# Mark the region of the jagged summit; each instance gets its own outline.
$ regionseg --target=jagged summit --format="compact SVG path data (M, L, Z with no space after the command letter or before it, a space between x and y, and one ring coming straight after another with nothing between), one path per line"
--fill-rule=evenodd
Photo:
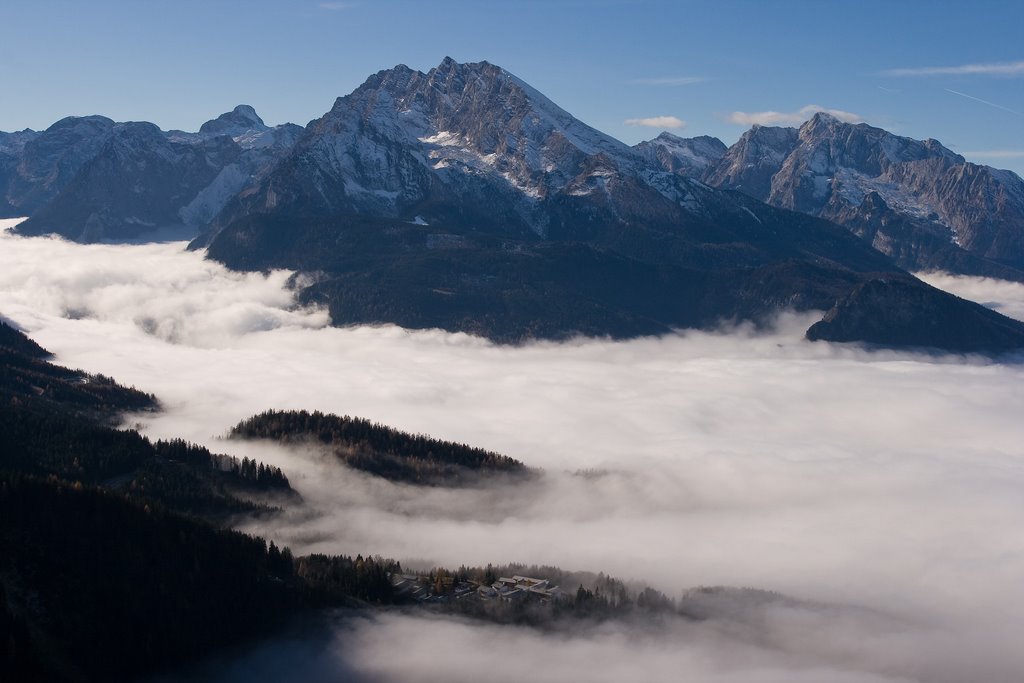
M876 171L881 172L886 164L915 161L932 158L944 158L957 163L964 163L964 159L932 139L921 141L897 135L865 123L852 123L844 122L824 112L819 112L799 127L798 135L801 143L827 151L829 155L828 163L831 169L841 166L855 167L864 172Z
M798 143L798 130L791 128L763 126L755 126L742 134L740 139L714 164L707 167L702 178L712 186L738 190L763 201L771 191L772 179Z
M1007 334L986 335L984 329L958 340L955 348L1002 348L1024 343L1024 326L989 316L955 316L958 300L938 297L863 240L830 222L760 203L763 197L786 208L861 213L863 221L881 221L883 245L910 229L900 223L906 203L901 183L935 183L934 170L963 174L965 193L972 184L1001 176L964 165L938 143L909 141L866 126L817 115L800 129L754 127L727 151L719 139L665 134L632 148L578 120L518 77L489 62L460 63L448 57L426 73L401 65L374 74L307 127L268 126L245 104L207 123L198 133L163 132L150 124L113 124L108 118L73 119L35 136L0 139L0 186L15 212L35 202L31 217L17 229L25 234L58 233L83 241L127 239L181 225L206 228L194 245L234 269L289 268L306 274L296 279L302 301L325 304L336 324L387 322L477 333L499 341L566 337L576 334L625 336L707 326L725 319L764 321L781 309L831 309L859 285L880 278L905 285L873 291L838 309L816 336L868 339L864 320L910 301ZM921 318L896 318L903 331L892 339L926 346L939 339ZM938 209L930 220L930 237L949 243L950 230ZM918 203L936 200L923 189L910 195Z
M378 116L399 115L404 119L402 126L417 139L444 131L461 132L468 143L484 153L506 150L495 129L519 133L536 142L542 142L545 135L558 134L589 155L602 152L615 156L631 156L627 145L584 124L524 81L502 68L488 62L460 63L447 56L439 65L425 73L400 65L373 75L350 95L338 99L331 114L343 114L354 106L370 105Z
M651 140L639 143L633 148L649 161L670 172L690 177L699 177L710 166L719 160L727 151L726 145L719 139L709 136L700 136L692 138L683 138L666 131Z
M724 143L708 136L689 140L668 134L633 148L586 125L510 72L488 62L460 63L448 57L426 73L401 65L374 74L308 127L299 140L253 190L237 196L214 221L211 230L196 245L209 247L209 256L237 269L287 267L318 273L305 298L327 303L336 323L382 322L474 332L505 341L582 334L632 335L710 323L723 317L756 319L781 306L829 308L868 272L906 278L885 258L847 232L819 220L773 209L738 194L718 191L674 171L681 164L710 168L727 152ZM796 139L796 130L772 129L750 135L751 143L764 136L776 146Z
M270 129L258 115L253 107L249 105L242 104L237 106L230 112L222 114L215 119L206 122L200 127L199 134L204 135L228 135L234 137L251 131L260 132Z
M512 235L525 231L544 236L570 219L552 221L551 211L540 205L560 198L601 197L602 211L610 204L621 205L629 193L634 204L645 194L657 193L693 208L697 202L688 183L669 174L658 175L635 151L621 142L584 124L513 74L488 62L460 63L448 58L426 73L401 65L376 73L348 95L338 98L329 112L311 124L291 152L255 194L240 201L217 220L218 228L247 213L290 207L307 211L435 218L473 211L476 220Z
M848 123L820 111L797 129L754 126L700 177L715 187L735 189L773 205L839 222L908 269L944 269L960 273L1024 280L1024 181L1014 174L972 164L934 139L919 140L897 135L865 123Z

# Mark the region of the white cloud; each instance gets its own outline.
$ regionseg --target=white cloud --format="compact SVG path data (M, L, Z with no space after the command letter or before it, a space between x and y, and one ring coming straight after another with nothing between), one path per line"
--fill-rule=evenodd
M626 119L623 123L630 126L639 126L652 127L666 129L680 129L686 126L686 122L674 116L657 116L655 117Z
M1024 321L1024 283L1015 283L996 279L954 275L942 272L924 272L914 274L929 284L966 299L981 303L1007 316ZM1024 158L1024 151L1015 154Z
M728 584L777 590L809 602L752 609L741 605L701 624L672 619L652 625L585 625L580 632L549 633L395 614L345 620L316 657L298 657L363 680L676 680L681 669L706 682L833 681L851 683L1017 681L1023 668L1024 598L1020 491L1024 489L1024 365L878 351L801 340L812 315L784 315L773 332L704 332L620 342L589 340L499 348L475 337L389 327L329 328L323 311L293 308L284 273L244 275L228 271L177 245L89 246L1 235L0 240L0 313L16 321L65 363L110 375L158 395L167 411L137 418L151 437L182 436L231 453L253 455L284 467L307 507L248 527L302 552L374 553L452 566L521 560L645 579L674 596L688 586ZM546 469L546 475L531 485L459 490L409 488L355 474L312 451L221 441L227 426L266 408L305 408L366 417L404 429L490 448ZM1024 317L1024 288L998 281L928 276L934 282ZM606 476L586 479L566 473L585 467L608 469ZM253 663L277 656L263 644ZM256 682L272 667L253 664Z
M908 77L954 75L992 75L1013 76L1024 75L1024 61L960 65L958 66L907 68L897 68L880 71L880 75L894 77Z
M656 85L677 86L688 85L706 82L708 79L704 77L688 76L675 76L671 77L662 77L634 79L631 83L641 85Z
M858 123L863 121L863 117L857 114L841 110L827 108L812 104L793 112L764 111L760 112L732 112L727 119L732 123L746 126L757 125L798 125L809 119L817 112L823 112L829 114L842 121L849 123Z
M913 681L953 683L957 674L974 681L968 650L977 644L958 642L942 632L909 638L897 623L860 612L815 606L771 603L740 608L726 617L697 621L663 616L651 624L571 623L543 631L413 613L393 613L334 618L334 633L312 642L297 643L294 638L263 644L228 667L207 666L194 679L219 683L266 683L283 680L339 680L366 682L422 681L459 683L476 681L558 683L573 681L608 683L624 681L726 683L906 683ZM962 652L963 663L950 671L927 665L915 670L908 655L923 650ZM1011 670L1005 676L986 680L1016 682ZM1002 642L1011 650L1019 650L1010 642ZM994 646L981 642L987 652Z

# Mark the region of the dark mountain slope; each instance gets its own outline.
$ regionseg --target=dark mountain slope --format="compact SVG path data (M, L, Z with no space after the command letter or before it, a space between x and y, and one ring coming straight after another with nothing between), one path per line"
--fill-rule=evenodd
M1019 336L1023 325L980 305L937 290L931 292L902 280L876 279L858 285L829 311L823 319L808 330L807 338L842 342L859 341L886 347L918 347L960 352L982 351L994 353L1020 351Z
M146 123L121 124L95 156L83 166L57 196L17 227L17 232L26 235L56 233L78 241L88 242L106 239L126 239L161 228L182 224L178 212L215 179L222 168L237 159L242 150L229 138L221 136L201 145L176 143L168 140L156 126Z
M298 558L262 539L210 526L202 517L223 522L225 514L267 509L249 501L272 492L280 500L291 492L281 471L249 460L239 461L178 440L152 443L134 431L117 431L106 424L119 411L155 405L152 397L81 372L57 367L38 358L48 354L12 327L0 326L0 629L0 671L11 681L126 681L187 664L225 647L270 634L296 613L313 608L392 601L389 560L342 557Z
M50 355L20 332L0 322L0 471L61 479L117 489L136 501L166 506L177 511L212 518L267 509L267 496L295 497L281 471L250 460L212 454L207 449L178 440L151 442L134 430L114 430L113 425L122 412L151 410L158 406L154 397L132 388L124 388L110 378L61 367L44 360Z

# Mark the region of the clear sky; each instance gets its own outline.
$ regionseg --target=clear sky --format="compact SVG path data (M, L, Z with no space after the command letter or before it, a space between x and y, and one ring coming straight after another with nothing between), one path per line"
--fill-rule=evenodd
M975 161L1024 173L1024 0L957 2L786 0L696 2L649 0L469 0L233 1L0 0L0 130L42 129L65 115L101 113L117 120L150 120L165 128L191 129L240 103L252 104L268 123L308 123L376 71L402 63L425 72L449 55L459 61L491 61L518 75L585 122L630 143L655 136L668 125L680 136L715 135L730 145L753 121L794 125L814 104L916 138L932 137Z

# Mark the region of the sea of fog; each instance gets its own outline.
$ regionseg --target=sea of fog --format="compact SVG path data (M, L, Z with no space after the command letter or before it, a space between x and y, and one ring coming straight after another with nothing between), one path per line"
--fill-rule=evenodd
M644 581L675 597L689 587L726 585L774 590L793 599L772 604L722 604L719 617L698 624L669 618L654 626L610 624L554 633L405 614L339 616L324 636L266 642L217 670L223 680L474 681L478 680L903 681L1024 681L1024 382L1024 361L877 351L801 339L814 316L785 314L767 334L743 327L620 342L592 339L504 348L467 335L383 327L331 328L324 310L297 308L285 283L291 273L245 274L229 272L176 242L144 245L79 245L48 238L23 239L3 232L0 236L0 313L56 354L59 363L109 375L159 396L164 412L127 418L152 438L181 436L222 452L254 456L282 467L306 504L266 523L242 527L302 552L379 554L429 566L520 562L599 572ZM483 490L423 489L384 482L345 469L314 452L226 441L222 436L237 421L268 408L320 410L369 418L395 427L492 449L545 471L535 484ZM928 273L931 283L1024 320L1024 284Z

